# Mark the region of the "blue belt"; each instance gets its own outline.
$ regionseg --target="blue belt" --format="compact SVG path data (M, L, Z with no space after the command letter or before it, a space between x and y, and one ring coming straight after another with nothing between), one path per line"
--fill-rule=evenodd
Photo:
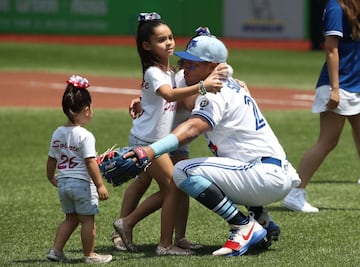
M262 157L261 160L262 163L271 164L278 165L276 166L282 167L282 163L281 160L271 157Z

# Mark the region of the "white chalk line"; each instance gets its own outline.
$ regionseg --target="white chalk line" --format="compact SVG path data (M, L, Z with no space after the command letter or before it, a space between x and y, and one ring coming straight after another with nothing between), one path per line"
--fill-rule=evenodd
M292 106L307 107L311 106L314 98L313 94L294 94L291 100L272 99L266 98L257 97L256 100L259 104L264 104L280 106L287 106L291 105ZM120 88L101 86L92 86L88 88L90 92L105 93L103 94L130 95L139 96L142 91L138 89L126 88ZM64 83L47 83L32 81L28 82L32 87L41 86L47 86L51 89L60 90L64 90Z

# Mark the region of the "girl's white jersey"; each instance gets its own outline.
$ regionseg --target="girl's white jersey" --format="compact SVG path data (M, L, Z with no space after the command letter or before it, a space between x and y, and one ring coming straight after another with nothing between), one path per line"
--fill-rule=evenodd
M191 112L187 110L184 108L180 108L180 110L178 106L174 120L173 127L174 128L181 123L188 119L189 116ZM184 70L182 69L176 73L175 78L176 88L180 88L187 87L186 80L185 82L184 75Z
M95 142L95 138L91 132L80 126L71 126L73 127L59 126L54 132L52 136L50 145L49 156L56 159L58 172L57 175L57 179L76 178L88 181L90 183L94 183L88 173L85 162L86 158L96 157Z
M175 75L173 71L164 72L159 67L150 67L145 71L144 80L142 87L142 94L141 105L143 110L140 116L133 121L133 126L130 132L136 137L147 142L155 142L171 132L176 110L176 102L169 102L156 93L159 87L166 84L173 88L175 87Z
M208 93L204 96L197 97L195 107L191 115L195 115L203 117L211 125L212 129L206 133L210 148L215 155L221 157L226 157L245 162L259 161L264 157L273 157L282 160L286 159L285 153L277 138L259 109L255 101L246 90L245 90L234 80L231 78L224 83L225 85L221 90L221 92L216 94Z

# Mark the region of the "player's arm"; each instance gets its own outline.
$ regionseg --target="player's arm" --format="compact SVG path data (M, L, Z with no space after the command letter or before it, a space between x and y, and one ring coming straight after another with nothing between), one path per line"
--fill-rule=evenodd
M105 200L109 198L108 192L103 182L102 176L101 176L98 165L95 158L91 157L92 158L86 158L85 161L86 167L88 172L94 183L97 188L97 190L99 197L100 200Z
M150 160L156 156L176 150L180 146L190 143L200 135L211 129L211 127L207 121L203 118L199 116L191 116L188 120L182 123L175 128L172 133L163 138L147 147L144 147L145 152Z
M47 177L50 183L57 187L57 182L55 174L57 161L56 160L56 159L49 156L47 162Z

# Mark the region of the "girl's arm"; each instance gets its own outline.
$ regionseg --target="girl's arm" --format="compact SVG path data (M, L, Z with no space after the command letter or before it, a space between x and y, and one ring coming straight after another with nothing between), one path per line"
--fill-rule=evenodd
M200 88L200 82L186 87L176 88L176 90L173 90L170 85L166 85L160 86L157 92L162 97L169 102L171 102L184 99L186 97L199 94ZM222 83L221 78L218 74L218 69L223 68L223 64L212 66L208 66L214 68L207 78L203 81L205 89L209 92L219 92L223 86L223 81Z
M100 200L105 200L109 198L108 192L103 182L102 175L101 177L100 171L95 158L87 158L86 157L85 162L88 172L94 183L97 188L97 190L99 197Z
M339 94L339 58L338 49L339 41L339 37L335 36L326 36L325 39L325 44L326 59L329 77L331 89L330 98L328 103L327 104L327 108L329 109L333 109L337 107L339 103L340 99Z
M47 177L50 183L56 187L57 187L57 180L55 174L56 166L57 162L55 158L49 157L48 156L47 165Z

